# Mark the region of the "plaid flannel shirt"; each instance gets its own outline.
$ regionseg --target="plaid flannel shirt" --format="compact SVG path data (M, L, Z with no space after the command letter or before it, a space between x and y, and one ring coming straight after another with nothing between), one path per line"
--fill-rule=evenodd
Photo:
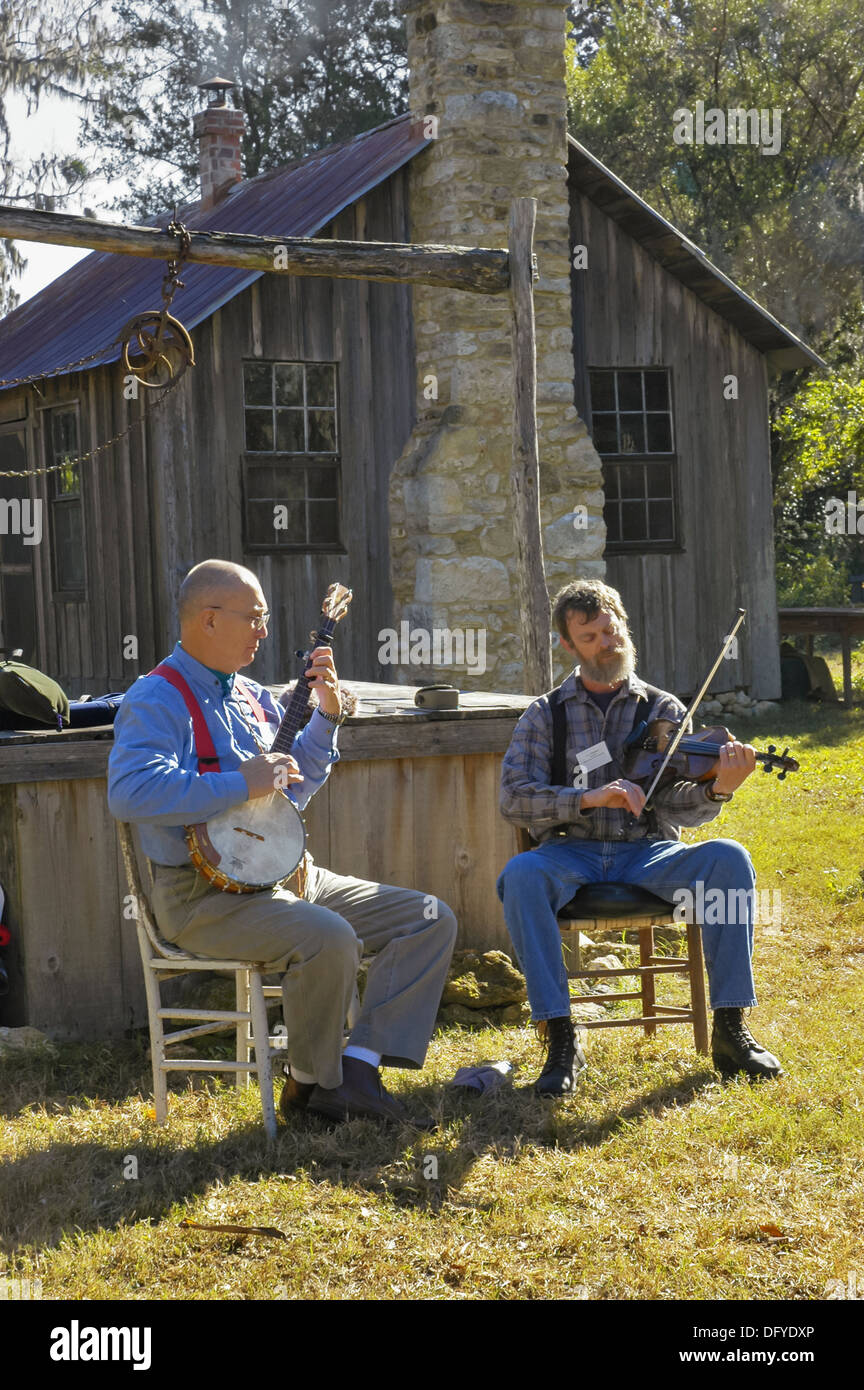
M657 828L652 832L644 815L635 821L629 810L602 806L581 811L582 791L595 789L622 777L623 744L632 731L639 697L649 696L645 684L633 674L622 684L604 714L584 686L576 668L562 683L561 690L566 713L568 770L578 771L577 754L605 740L612 761L585 774L582 788L552 786L552 717L547 694L534 701L520 717L503 761L500 806L501 814L509 821L526 827L540 843L552 837L555 827L565 823L569 837L598 841L639 840L648 838L680 840L680 826L695 827L714 819L721 806L707 797L705 784L680 779L654 794ZM680 720L686 709L675 697L662 691L648 710L647 719L666 718Z

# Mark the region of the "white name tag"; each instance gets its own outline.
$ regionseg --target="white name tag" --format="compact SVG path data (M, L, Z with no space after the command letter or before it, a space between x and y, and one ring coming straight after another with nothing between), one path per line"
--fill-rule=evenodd
M577 762L582 771L587 773L612 761L612 757L604 740L577 754Z

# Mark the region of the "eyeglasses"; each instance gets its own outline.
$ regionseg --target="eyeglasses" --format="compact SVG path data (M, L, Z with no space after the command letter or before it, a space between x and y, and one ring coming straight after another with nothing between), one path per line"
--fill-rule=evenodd
M271 616L271 612L266 610L261 613L251 614L243 613L239 610L233 610L225 608L221 605L209 605L210 608L222 610L245 618L253 629L257 629L266 628L269 624Z

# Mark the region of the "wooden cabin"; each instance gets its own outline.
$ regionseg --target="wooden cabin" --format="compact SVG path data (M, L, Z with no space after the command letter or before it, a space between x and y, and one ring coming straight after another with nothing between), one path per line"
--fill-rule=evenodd
M172 310L191 332L197 364L161 404L131 382L120 359L119 334L131 316L160 306L162 263L94 252L0 322L0 378L38 377L0 390L0 467L57 470L4 481L3 496L42 504L41 544L0 533L0 647L22 647L26 660L52 674L72 696L123 689L171 648L176 637L176 591L187 568L210 555L234 559L256 570L275 615L252 675L271 683L293 673L292 652L304 641L327 583L336 577L353 587L358 598L339 638L340 666L355 679L387 681L393 673L378 663L379 631L393 625L388 482L417 415L412 293L406 285L285 277L198 265L186 267ZM607 579L622 591L648 679L689 694L740 603L750 611L747 657L730 665L726 687L739 683L760 699L780 696L774 583L767 391L769 371L820 360L709 263L697 249L572 139L568 141L571 242L591 248L588 269L572 268L573 399L604 465ZM307 235L383 241L411 241L410 165L430 143L407 116L279 171L236 182L217 204L180 210L188 226L269 235ZM734 377L737 400L732 409L718 384ZM272 517L279 505L287 524L275 531Z

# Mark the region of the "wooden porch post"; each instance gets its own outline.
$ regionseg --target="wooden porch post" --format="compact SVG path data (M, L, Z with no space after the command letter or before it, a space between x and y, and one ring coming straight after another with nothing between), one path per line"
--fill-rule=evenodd
M532 250L537 203L535 198L519 198L510 206L509 251L514 396L513 457L511 477L517 555L525 694L539 695L552 687L550 609L543 558L539 498L539 466L536 412L536 356Z

